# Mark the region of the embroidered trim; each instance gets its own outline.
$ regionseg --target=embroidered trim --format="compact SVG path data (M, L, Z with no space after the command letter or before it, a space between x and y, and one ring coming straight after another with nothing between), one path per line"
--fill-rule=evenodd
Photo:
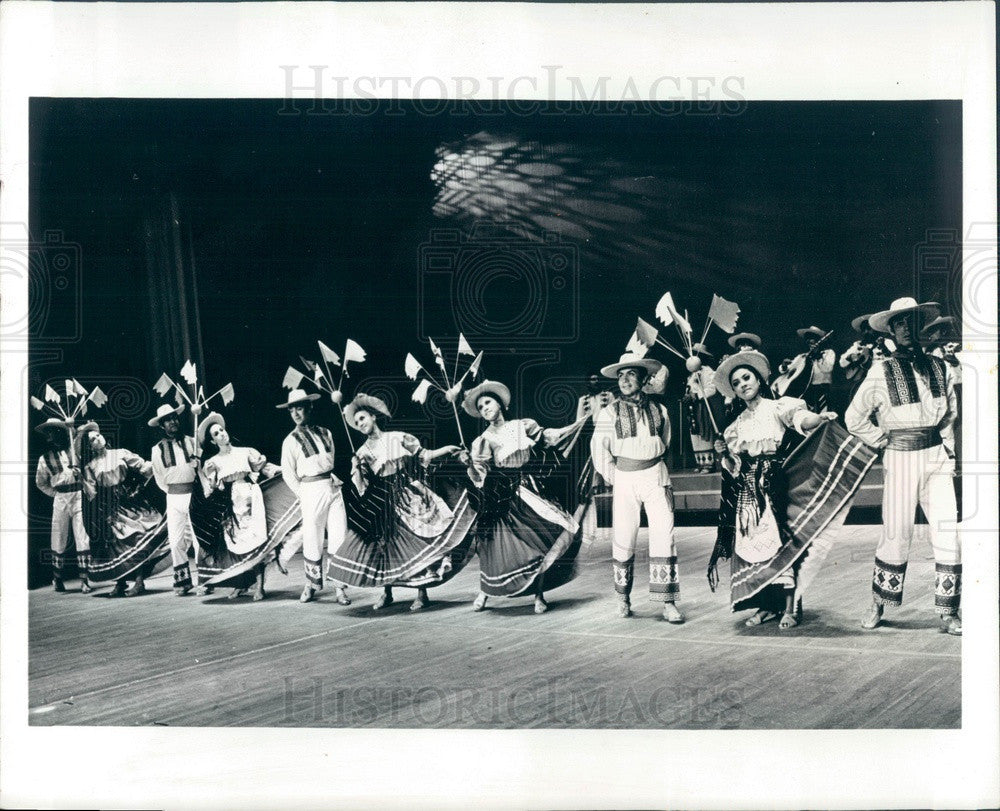
M942 614L957 615L960 604L961 592L962 564L945 564L935 563L935 606Z
M631 593L634 571L634 556L625 562L613 561L613 565L614 587L616 592L627 596Z
M897 564L885 563L876 557L872 584L874 597L880 604L898 606L902 603L903 588L907 563Z
M650 584L649 589L651 594L662 595L675 599L679 594L679 581L676 556L668 557L649 557Z

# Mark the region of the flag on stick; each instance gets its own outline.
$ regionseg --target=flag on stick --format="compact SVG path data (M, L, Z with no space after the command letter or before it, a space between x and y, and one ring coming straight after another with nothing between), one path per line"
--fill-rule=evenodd
M88 396L88 393L84 387L75 379L73 379L74 391L76 395L86 397Z
M351 339L346 340L345 350L342 367L342 371L341 384L343 377L348 376L347 367L349 361L362 362L366 361L366 354L360 345Z
M424 404L426 401L427 395L431 384L429 380L425 378L425 379L421 381L415 390L412 395L412 400L419 403Z
M640 317L637 320L637 324L634 335L639 342L648 348L653 346L658 336L658 331L651 325Z
M458 354L465 355L474 356L475 354L471 347L462 333L460 332L458 346Z
M188 383L194 387L197 383L197 372L196 365L189 360L187 360L180 371L181 377Z
M483 357L483 352L481 351L470 365L469 369L467 371L472 377L474 381L477 376Z
M219 392L224 405L228 406L234 400L235 394L234 388L231 383L227 383Z
M45 406L45 402L34 396L30 396L30 402L33 407L38 410L43 410Z
M103 407L107 402L107 397L103 391L101 390L99 386L95 386L95 387L90 394L88 399L92 402L99 408Z
M303 364L310 372L314 372L318 365L314 362L305 358L302 356L300 356L300 360Z
M72 379L65 379L65 391L67 397L75 396L76 392L73 383Z
M649 347L641 341L638 337L637 331L634 331L626 347L626 351L641 356L639 357L644 357L648 351Z
M173 382L165 372L161 376L154 385L153 388L160 396L165 397L169 391L174 386Z
M59 404L60 400L58 393L48 384L46 384L44 392L44 396L46 401L47 401Z
M412 380L416 380L419 373L423 368L419 362L415 358L412 353L408 353L405 360L405 367L404 365L405 374Z
M282 382L282 386L290 390L295 388L299 388L304 379L304 375L294 368L289 365Z
M724 331L731 334L734 333L736 326L740 309L737 303L729 301L713 293L713 297L708 316L709 320L714 322Z
M340 365L340 357L331 349L321 341L317 341L323 360L328 363L336 365Z

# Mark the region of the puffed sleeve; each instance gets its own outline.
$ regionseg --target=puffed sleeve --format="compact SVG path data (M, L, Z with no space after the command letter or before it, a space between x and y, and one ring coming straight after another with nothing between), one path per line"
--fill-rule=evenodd
M482 487L484 483L490 466L492 462L492 450L485 436L481 435L473 441L470 453L470 463L467 471L470 479L476 487Z
M248 463L252 472L260 472L267 464L267 460L265 456L257 450L253 448L248 448L247 453Z
M612 442L615 435L614 424L614 419L611 406L605 408L599 413L591 440L591 454L595 469L608 484L614 484L614 458L612 454Z
M739 457L740 450L738 420L733 420L724 430L722 436L726 444L728 451L727 455L722 456L721 463L732 476L738 475L741 465Z
M152 463L144 459L137 454L126 449L121 449L121 457L127 467L132 470L146 477L147 479L151 477L153 473Z
M801 434L805 433L802 427L802 420L810 413L807 405L805 401L797 398L787 397L780 397L775 401L776 405L776 413L778 418L785 427L792 428Z
M418 460L422 465L426 466L430 463L429 454L422 446L419 440L413 435L406 433L400 433L400 441L403 448L409 455L416 456Z
M706 399L713 396L717 393L717 388L715 382L715 377L713 367L704 364L701 371L701 378L704 394Z
M199 477L203 486L204 492L206 497L210 496L215 490L220 488L222 484L220 480L219 471L215 458L213 456L199 468Z
M882 428L870 419L873 412L877 412L888 405L888 394L885 387L883 362L874 362L855 394L844 415L847 430L871 447L880 448L887 444L887 437Z

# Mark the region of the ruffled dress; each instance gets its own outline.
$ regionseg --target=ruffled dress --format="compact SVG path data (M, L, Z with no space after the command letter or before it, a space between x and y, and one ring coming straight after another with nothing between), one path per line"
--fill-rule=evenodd
M452 506L428 485L426 479L427 454L416 437L404 432L384 431L376 438L369 437L352 458L351 487L344 487L348 526L344 542L327 556L328 576L333 580L360 587L394 586L413 587L431 587L446 582L467 563L473 538L471 531L476 514L463 488Z

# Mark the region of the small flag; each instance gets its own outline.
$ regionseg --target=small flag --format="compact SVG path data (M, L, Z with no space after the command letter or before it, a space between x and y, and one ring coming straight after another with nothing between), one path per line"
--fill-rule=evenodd
M734 333L740 309L737 303L728 301L714 293L708 316L713 321L724 331L728 333Z
M653 346L657 339L658 335L657 329L641 318L638 318L636 329L634 333L637 340L643 345L648 348Z
M180 371L181 377L188 383L194 387L197 383L197 374L196 365L189 360L187 360Z
M75 379L73 379L74 389L76 395L86 397L88 396L88 393L84 387Z
M50 402L59 403L60 399L58 393L48 384L46 384L44 394L45 400Z
M661 298L656 307L655 313L657 317L664 325L668 326L673 322L683 333L689 333L692 331L689 323L679 313L673 301L671 294L667 292Z
M483 352L481 351L472 363L469 368L468 372L471 373L472 378L475 379L478 373L483 357Z
M67 397L75 396L76 392L71 379L65 379L65 391Z
M224 405L228 405L233 402L235 395L234 387L230 382L220 390L220 395Z
M42 410L44 407L44 402L35 396L30 396L30 402L33 407L38 410Z
M632 335L626 347L627 352L644 357L649 349L650 348L639 339L636 330Z
M471 347L462 333L460 332L458 346L458 355L465 355L474 356L475 354Z
M431 349L435 357L435 361L440 368L445 372L445 362L442 353L440 349L431 338L428 338Z
M304 375L294 368L289 365L282 382L282 387L289 389L289 390L300 387L300 385L304 379Z
M86 416L87 410L87 400L85 399L80 401L80 403L76 412L76 415L81 416Z
M186 404L186 401L184 395L180 389L175 387L175 395L174 399L178 406L182 406Z
M427 395L431 384L429 380L423 379L412 394L412 400L422 404L426 402Z
M321 381L326 377L321 367L320 368L318 364L314 370L314 380L318 387L321 385Z
M351 339L347 339L345 350L344 364L349 361L362 362L366 361L366 354L361 346Z
M317 367L316 363L301 356L300 355L300 359L303 364L310 372L314 372Z
M405 360L405 367L404 365L405 374L412 380L416 380L419 372L422 370L422 366L415 358L412 353L408 353Z
M95 386L88 399L97 407L103 407L107 402L107 397L103 391L101 390L99 386Z
M331 363L335 365L340 365L340 357L331 349L321 341L317 341L322 357L327 363Z
M160 395L165 397L170 389L174 385L173 382L165 372L161 376L153 387L154 391Z

